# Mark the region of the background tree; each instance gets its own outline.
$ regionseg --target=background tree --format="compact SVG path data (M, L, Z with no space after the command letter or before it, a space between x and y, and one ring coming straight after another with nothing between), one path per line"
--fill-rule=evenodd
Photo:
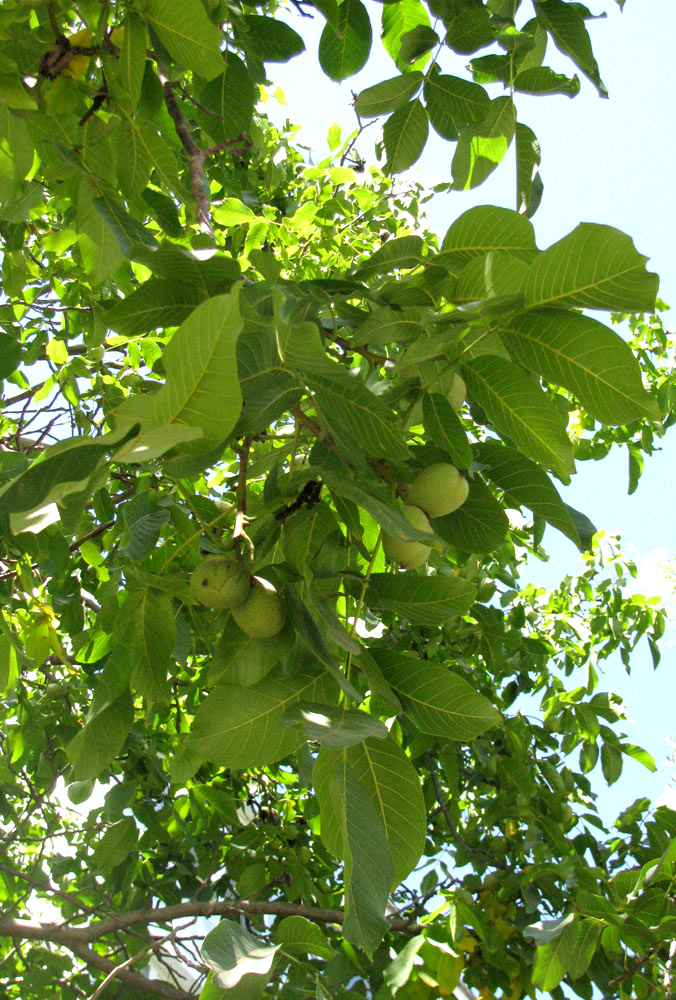
M0 774L0 972L6 997L120 998L399 997L563 995L562 982L582 997L671 994L675 813L638 798L607 832L588 776L598 763L608 784L619 780L625 755L655 765L621 733L622 704L599 686L599 663L647 638L657 666L665 616L654 601L624 591L633 566L557 493L581 461L629 445L635 486L644 458L673 419L673 354L655 308L658 283L626 234L586 222L549 248L538 249L531 219L542 195L537 139L517 117L518 94L576 93L580 82L546 68L546 45L555 44L604 95L580 3L539 0L529 20L516 0L400 0L367 8L358 0L243 5L197 0L35 3L0 7L0 232L3 238L0 367L4 376L0 508L3 541L0 689L3 693ZM357 130L345 140L331 131L332 156L314 165L256 107L271 65L300 53L306 15L324 18L318 63L331 79L346 79L369 60L373 22L394 62L393 76L356 96ZM396 177L420 156L430 127L454 144L452 187L478 186L507 154L517 156L517 209L483 206L458 216L440 244L419 212L429 193ZM584 552L584 571L552 592L519 584L519 569L529 552L539 557L547 524ZM383 116L381 169L365 166L364 121ZM626 339L584 309L633 317ZM452 53L471 56L470 78L450 75Z

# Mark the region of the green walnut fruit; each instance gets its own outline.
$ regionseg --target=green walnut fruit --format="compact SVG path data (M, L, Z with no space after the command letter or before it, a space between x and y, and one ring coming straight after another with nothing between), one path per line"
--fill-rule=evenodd
M233 608L244 603L250 595L250 577L244 566L238 559L219 556L213 556L203 560L192 573L190 583L192 593L199 602L210 607L220 609Z
M437 518L451 513L459 508L467 499L469 488L467 481L453 465L446 463L435 463L422 470L408 489L408 503L421 508L429 518Z
M269 582L258 577L254 577L251 583L248 597L243 603L232 609L233 616L238 626L248 635L253 638L269 638L279 633L283 627L285 619L284 608L275 588Z
M386 558L390 561L401 565L408 569L418 568L426 562L431 551L431 547L421 542L413 542L401 539L383 531L383 548ZM431 532L432 528L426 515L418 506L405 505L402 510L402 514L409 523L418 530Z
M457 373L453 373L453 381L450 389L447 394L447 399L452 408L455 412L459 412L463 407L466 395L466 385L463 379Z

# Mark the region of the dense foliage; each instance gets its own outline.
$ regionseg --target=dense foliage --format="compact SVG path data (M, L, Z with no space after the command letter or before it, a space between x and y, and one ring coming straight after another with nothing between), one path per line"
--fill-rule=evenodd
M623 705L601 685L603 661L648 641L657 667L665 616L655 600L626 593L632 564L557 492L579 462L627 448L631 490L674 414L673 352L655 309L658 281L627 234L586 222L549 248L538 248L532 218L542 195L537 138L517 116L519 93L575 96L581 83L546 67L546 48L554 45L605 95L579 2L535 0L530 19L517 0L294 1L290 7L219 0L18 0L0 5L0 234L2 238L0 524L3 539L0 630L0 980L6 998L356 998L519 997L544 992L645 998L670 995L676 904L676 814L637 798L607 831L596 809L595 786L618 781L626 755L655 767L622 733ZM355 96L356 132L346 138L327 120L331 157L313 164L260 109L275 64L300 53L306 16L323 19L318 66L335 81L365 66L376 34L393 60L392 76ZM441 241L427 226L420 207L431 194L401 176L425 147L430 126L454 148L449 189L477 187L507 155L517 157L517 207L482 206L459 214ZM583 554L582 571L551 592L518 580L526 556L545 558L544 531L561 531ZM383 116L377 169L365 122Z

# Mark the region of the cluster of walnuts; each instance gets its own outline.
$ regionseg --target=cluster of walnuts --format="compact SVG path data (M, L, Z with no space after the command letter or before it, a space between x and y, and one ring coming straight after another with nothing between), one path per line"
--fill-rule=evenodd
M199 603L217 609L230 609L237 625L252 638L269 638L279 633L285 624L284 606L274 586L264 579L251 575L237 557L211 556L201 561L192 574L190 584L193 595ZM429 519L445 516L457 510L467 499L469 488L466 478L451 463L436 463L422 469L408 488L402 514L412 527L424 533L434 533ZM383 531L383 549L387 559L407 569L417 569L427 561L432 548L423 541L413 542ZM456 373L448 400L456 411L462 407L465 396L464 382ZM300 499L285 512L283 516L310 500L302 494ZM316 488L312 498L315 502L319 494ZM321 488L314 480L309 486Z
M266 580L250 575L239 559L231 557L213 556L205 559L198 565L192 574L190 583L193 594L200 603L216 609L230 609L237 624L251 638L269 638L281 631L285 620L284 608L275 588Z

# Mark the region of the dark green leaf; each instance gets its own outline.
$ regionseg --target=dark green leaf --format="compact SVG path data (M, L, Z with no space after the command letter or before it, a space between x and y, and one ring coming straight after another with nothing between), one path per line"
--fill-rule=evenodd
M402 572L395 575L376 573L371 576L366 598L368 606L375 610L393 611L412 623L431 626L443 624L464 613L471 607L476 595L476 587L458 578L442 576L427 577L415 576L407 572Z
M478 445L477 452L478 462L486 466L484 472L505 494L506 501L515 507L525 506L559 530L574 542L577 546L581 546L580 538L566 507L552 482L539 466L515 450L493 441L486 441Z
M427 114L420 100L416 99L395 111L384 125L383 132L387 160L384 170L391 174L402 172L418 160L425 146L429 130Z
M579 399L590 414L605 423L620 424L645 417L657 420L660 416L658 404L644 389L638 364L630 349L618 335L597 321L577 313L554 310L534 310L516 317L500 329L503 340L515 359L550 382L565 387Z
M300 35L284 22L273 17L249 14L244 17L248 38L259 52L263 61L285 62L305 50L305 45Z
M570 97L577 96L581 87L577 76L569 78L562 74L556 73L548 67L533 67L519 72L514 82L514 89L520 92L534 94L563 94Z
M484 118L463 129L460 134L452 166L454 188L464 190L474 188L483 182L499 164L505 155L514 136L516 122L514 105L510 97L500 97L493 100Z
M429 119L434 129L444 138L455 140L463 129L485 118L490 108L490 98L484 88L472 82L457 77L440 74L436 68L425 78L424 96Z
M463 469L468 469L472 462L472 450L467 439L467 435L456 413L450 405L445 397L437 393L426 393L423 399L423 420L426 431L430 438L439 448L447 453L456 467Z
M452 740L465 741L473 740L484 731L498 724L501 718L499 712L463 678L443 668L431 665L412 656L387 652L378 655L377 660L386 678L401 699L406 713L420 731Z
M508 518L501 506L481 480L476 477L470 481L470 491L467 499L460 508L451 514L435 520L435 527L441 537L461 551L468 553L489 553L496 550L505 540L509 526Z
M574 469L573 449L566 431L566 424L560 412L541 389L536 381L515 364L494 356L484 355L473 359L462 366L462 372L472 397L477 400L500 433L510 438L518 448L547 468L551 468L566 483Z
M473 7L469 9L460 9L447 20L447 33L445 39L446 44L456 52L463 54L470 54L483 47L491 44L495 41L491 23L489 11L484 7Z
M608 97L608 92L600 77L598 65L594 57L590 38L585 25L581 5L567 3L562 0L536 0L534 6L538 20L551 34L557 47L572 59L578 68L594 83L601 97Z
M343 0L338 9L339 21L336 29L328 22L322 32L319 45L319 62L325 74L334 80L339 81L351 76L363 67L370 53L372 33L368 12L360 0Z
M531 129L517 121L516 128L517 199L517 210L528 218L532 217L539 205L542 196L543 186L538 168L541 161L540 144Z
M650 311L654 308L659 282L658 276L646 270L645 265L648 258L638 253L631 238L618 230L606 225L581 223L575 230L551 246L533 261L524 290L527 306L570 306L582 308L625 311Z
M362 117L374 117L391 112L405 104L417 93L421 86L423 78L421 72L411 72L383 81L360 92L355 107L356 112Z

